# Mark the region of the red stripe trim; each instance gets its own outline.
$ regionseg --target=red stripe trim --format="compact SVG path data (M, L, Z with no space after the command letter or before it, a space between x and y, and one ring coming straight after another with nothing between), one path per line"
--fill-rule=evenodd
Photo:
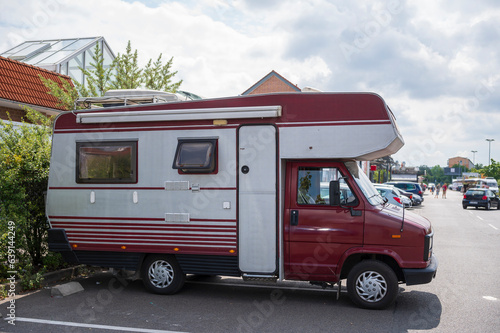
M68 231L68 237L72 238L76 238L76 237L88 239L101 238L105 238L126 239L130 238L153 239L183 239L196 241L197 240L236 240L236 234L230 235L219 235L193 234L195 235L187 234L178 235L166 234L144 234L122 233L101 233L97 234L85 232L78 232Z
M49 219L57 219L92 220L104 220L127 221L165 221L165 218L149 218L127 217L98 217L76 216L48 216ZM206 219L194 218L190 221L199 222L237 222L237 219ZM183 224L169 224L166 226L187 226L191 224L185 223ZM68 222L71 223L80 223L78 222ZM56 222L63 222L61 221L53 221Z
M79 130L71 129L55 129L54 134L60 133L63 134L73 133L114 132L137 132L160 131L183 130L199 130L203 129L216 130L225 129L229 128L234 129L242 124L229 124L231 125L219 126L208 125L202 126L198 126L152 127L116 128L111 128L83 129ZM275 123L279 127L300 127L323 126L342 126L365 125L376 125L380 124L387 125L392 125L391 121L387 119L379 120L368 120L328 122L303 122Z
M60 227L65 229L69 233L84 233L93 234L91 233L99 234L102 232L106 233L112 232L116 235L126 234L130 234L130 231L146 231L141 233L134 233L140 235L155 235L147 232L156 231L163 232L156 235L169 234L181 232L190 232L190 234L183 233L182 235L202 236L207 235L216 235L224 233L229 234L229 235L220 235L223 236L229 236L231 234L236 233L236 227L229 229L185 229L157 228L131 227L132 228L116 227L109 227L105 226L98 228L93 226L91 230L84 230L89 229L81 226L75 227Z
M335 122L327 122L315 123L313 122L305 124L303 123L277 123L276 125L279 127L303 127L326 126L344 126L367 125L390 125L392 124L390 120L386 120L388 121L357 121Z
M57 187L53 186L55 187L49 187L49 190L165 190L165 188L163 187ZM235 187L200 187L200 190L237 190L237 188ZM192 190L191 188L188 190Z
M150 131L160 131L183 130L200 130L204 129L213 130L217 129L217 130L229 128L233 129L237 128L240 124L229 124L231 125L217 126L212 125L198 126L187 126L165 127L160 127L122 128L112 128L90 129L84 129L80 130L68 129L69 130L61 129L56 129L53 134L59 133L63 134L74 133L79 133L102 132L133 132L137 131L141 132Z
M126 245L126 249L121 249L121 245L93 244L84 244L86 243L78 244L77 250L102 251L136 252L155 253L163 253L176 254L180 253L189 254L219 255L236 256L238 252L230 253L229 250L236 250L236 247L223 248L194 246L188 245L181 245L177 246L153 244L149 245ZM173 250L177 247L178 251Z
M208 225L192 224L186 223L185 225L173 224L132 224L114 223L108 224L104 223L82 222L58 221L51 222L54 226L72 228L92 227L103 228L157 228L163 230L171 229L174 230L189 230L200 229L207 230L228 229L228 230L237 228L235 222L233 227L233 225Z
M165 190L165 188L163 187L49 187L49 190Z
M114 220L121 221L119 220L139 221L165 221L165 219L163 218L147 218L125 217L94 217L74 216L48 216L49 219L77 219L84 220L82 219L95 220Z
M125 241L138 243L139 242L162 242L166 241L197 243L204 244L209 242L214 244L221 243L236 243L236 237L226 238L206 238L200 239L178 238L169 237L143 238L133 238L133 236L125 237L127 236L122 236L118 238L111 239L110 237L102 237L92 236L92 238L88 237L76 236L68 236L69 240L73 242L93 240L101 240L112 243L117 243Z

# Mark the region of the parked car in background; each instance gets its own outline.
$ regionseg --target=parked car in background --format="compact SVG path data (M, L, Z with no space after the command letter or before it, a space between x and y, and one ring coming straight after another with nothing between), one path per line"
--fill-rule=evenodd
M396 205L396 206L408 208L412 206L411 200L399 192L398 189L392 186L386 186L382 184L374 184L374 186L381 196L387 199L389 203Z
M487 188L488 188L492 191L497 194L499 194L499 189L498 184L495 178L491 177L486 177L485 180Z
M413 206L417 206L422 204L423 200L423 197L419 195L415 194L412 194L412 198L411 198Z
M464 185L467 189L472 188L478 188L489 189L498 194L498 184L495 178L491 177L486 177L488 178L469 178L464 180Z
M422 202L422 197L416 194L402 190L402 189L395 187L394 188L395 190L400 193L401 196L404 196L411 200L412 206L417 206L421 204Z
M383 184L392 185L398 188L408 192L414 193L420 196L424 195L423 194L423 191L420 185L420 184L413 182L393 181L391 181Z
M473 189L468 189L463 198L462 203L463 209L467 209L470 206L478 208L483 207L487 210L493 208L500 209L500 198L492 190L483 188L471 188Z
M452 184L448 187L452 190L459 191L461 191L462 187L462 183L460 182L452 182Z

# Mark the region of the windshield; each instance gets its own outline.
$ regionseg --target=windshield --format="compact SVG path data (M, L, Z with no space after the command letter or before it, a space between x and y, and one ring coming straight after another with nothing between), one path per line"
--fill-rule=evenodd
M371 205L377 205L385 203L383 199L380 195L366 175L359 167L357 163L353 161L344 163L355 180L358 186L361 190Z

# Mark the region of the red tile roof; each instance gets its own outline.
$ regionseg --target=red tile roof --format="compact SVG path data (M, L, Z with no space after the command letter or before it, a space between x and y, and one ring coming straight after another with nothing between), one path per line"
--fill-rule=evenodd
M40 106L53 109L64 110L64 108L58 105L58 100L54 97L48 94L48 90L43 84L38 75L40 74L45 78L60 83L59 77L69 81L73 85L70 77L17 61L0 56L0 98L7 100L28 104Z

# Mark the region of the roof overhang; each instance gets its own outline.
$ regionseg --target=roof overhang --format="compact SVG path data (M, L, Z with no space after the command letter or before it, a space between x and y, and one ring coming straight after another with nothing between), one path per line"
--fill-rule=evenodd
M58 115L62 110L53 109L40 106L8 100L0 98L0 106L17 110L23 110L23 106L29 107L35 110L50 116Z

